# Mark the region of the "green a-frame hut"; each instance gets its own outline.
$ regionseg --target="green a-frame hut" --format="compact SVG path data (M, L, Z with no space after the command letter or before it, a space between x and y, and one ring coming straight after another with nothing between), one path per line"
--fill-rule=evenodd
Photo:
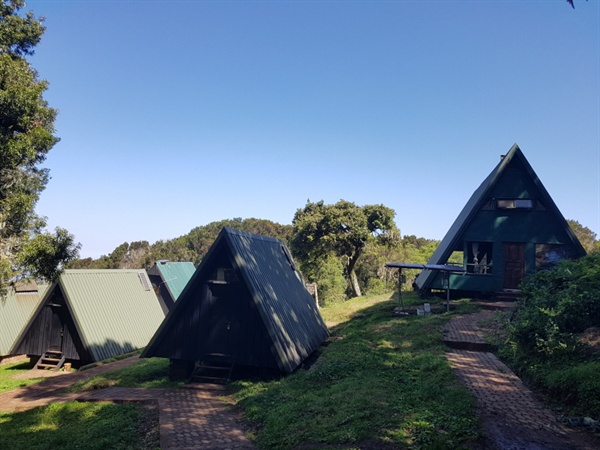
M167 316L140 357L165 357L171 360L172 375L176 377L189 377L195 367L224 365L230 373L235 369L280 373L291 373L328 337L328 331L314 300L307 290L285 244L280 240L224 227Z
M163 260L159 260L150 268L146 271L165 314L173 307L177 299L185 287L187 283L195 271L195 268L192 262L174 262Z
M515 144L473 194L429 260L429 264L447 264L455 251L462 255L464 273L449 275L449 287L454 295L492 295L517 291L525 275L552 266L560 260L577 258L585 255L585 251L519 147ZM423 293L445 288L445 280L441 273L424 269L415 280L416 287Z

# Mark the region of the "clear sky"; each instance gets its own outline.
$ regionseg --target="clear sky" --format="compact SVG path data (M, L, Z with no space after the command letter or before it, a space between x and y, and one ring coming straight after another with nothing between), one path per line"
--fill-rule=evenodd
M473 192L513 144L517 143L564 215L600 233L600 2L576 0L574 10L564 0L430 1L122 1L28 1L25 9L46 17L47 31L30 62L51 85L44 98L60 112L55 126L61 141L52 149L45 164L53 176L38 205L37 212L49 218L49 227L66 227L82 245L81 257L99 257L125 242L176 238L199 226L223 219L256 217L290 225L295 212L310 200L334 203L341 199L361 204L383 204L396 210L396 223L403 234L441 240Z

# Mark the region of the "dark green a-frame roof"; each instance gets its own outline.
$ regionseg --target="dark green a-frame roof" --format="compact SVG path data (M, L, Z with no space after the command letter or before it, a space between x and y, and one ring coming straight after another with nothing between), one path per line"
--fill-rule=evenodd
M573 256L577 257L585 255L585 251L556 205L517 144L514 144L510 150L474 192L429 260L428 264L446 264L452 253L457 250L462 250L462 242L466 239L465 234L482 209L489 207L490 201L496 200L493 196L499 194L495 190L501 178L509 175L508 171L518 171L521 179L516 182L531 186L530 190L535 192L535 197L548 213L545 217L551 217L555 232L565 237L563 243L570 245L573 250ZM414 282L421 291L432 288L432 284L437 275L435 271L423 270ZM508 191L508 196L519 197L518 189L513 185ZM528 240L527 232L534 234L536 230L532 229L521 232L524 243ZM495 240L502 239L502 236L494 235L495 231L487 231Z
M234 342L232 352L236 354L235 363L243 366L267 368L289 373L298 367L328 337L328 331L314 300L307 290L285 244L280 240L224 227L174 305L141 356L146 357L158 356L183 361L199 361L208 352L214 352L214 346L222 347L215 335L223 336L217 328L220 322L225 323L227 330L235 331L237 336L227 335L228 342ZM234 290L225 293L228 286Z

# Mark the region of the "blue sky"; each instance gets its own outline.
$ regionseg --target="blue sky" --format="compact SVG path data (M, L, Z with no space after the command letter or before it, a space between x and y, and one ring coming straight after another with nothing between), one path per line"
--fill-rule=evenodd
M44 98L60 112L55 126L60 139L45 163L52 177L36 211L49 218L49 227L66 227L82 245L81 257L106 255L122 242L176 238L197 226L224 219L256 217L290 225L295 212L309 200L330 203L343 199L362 205L381 203L394 209L401 234L441 239L473 192L514 143L518 144L563 214L600 234L600 2L577 0L574 11L564 0L546 1L147 1L28 1L25 9L46 17L47 31L30 62L51 85Z

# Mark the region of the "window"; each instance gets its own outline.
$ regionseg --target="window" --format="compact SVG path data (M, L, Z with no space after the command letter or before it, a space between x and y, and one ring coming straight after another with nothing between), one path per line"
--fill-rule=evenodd
M533 209L534 204L532 199L498 199L496 204L498 209Z
M549 269L555 266L560 261L564 259L569 259L571 256L568 248L561 244L536 244L535 262L536 270L540 270Z
M467 273L480 274L491 274L493 266L492 254L493 244L492 242L467 242Z

